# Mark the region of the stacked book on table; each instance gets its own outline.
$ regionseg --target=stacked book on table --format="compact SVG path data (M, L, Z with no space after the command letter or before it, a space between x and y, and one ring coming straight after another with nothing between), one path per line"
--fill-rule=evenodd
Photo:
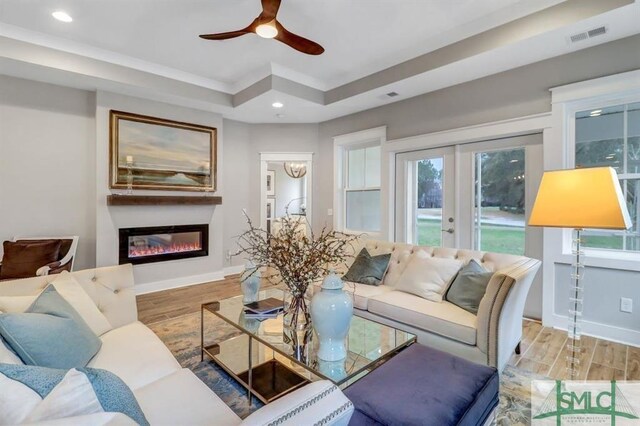
M276 318L284 309L283 301L275 298L268 298L255 302L245 304L244 312L245 318L249 318L261 320L272 318Z

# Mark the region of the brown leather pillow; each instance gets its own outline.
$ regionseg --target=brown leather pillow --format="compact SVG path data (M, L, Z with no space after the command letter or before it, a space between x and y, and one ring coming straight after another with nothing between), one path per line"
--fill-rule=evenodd
M36 240L22 239L15 242L21 243L46 242L57 241L61 241L61 244L58 257L56 260L61 260L69 251L73 242L73 239L56 239Z
M41 267L49 264L58 260L61 244L61 240L46 240L42 241L28 241L15 242L5 241L3 244L4 253L0 273L0 279L12 279L34 277L37 270Z

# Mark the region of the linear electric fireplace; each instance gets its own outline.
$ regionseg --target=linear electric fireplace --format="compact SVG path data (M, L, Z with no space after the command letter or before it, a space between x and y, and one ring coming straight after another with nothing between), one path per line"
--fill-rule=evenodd
M208 256L208 241L209 233L207 224L201 225L184 225L149 227L123 228L119 230L119 264L127 263L138 264L157 262L204 256Z

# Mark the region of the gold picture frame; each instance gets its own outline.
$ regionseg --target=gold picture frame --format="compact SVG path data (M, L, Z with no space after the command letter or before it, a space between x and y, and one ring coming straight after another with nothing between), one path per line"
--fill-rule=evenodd
M215 192L217 185L217 132L216 128L125 112L110 110L110 189L128 189L128 176L131 172L132 189L204 192Z

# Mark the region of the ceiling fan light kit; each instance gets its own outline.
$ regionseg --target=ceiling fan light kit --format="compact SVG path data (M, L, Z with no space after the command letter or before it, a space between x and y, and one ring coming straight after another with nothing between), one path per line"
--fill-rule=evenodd
M265 24L261 24L256 27L256 34L261 37L269 39L275 38L279 34L275 24L275 19Z
M242 36L246 34L253 33L264 38L277 40L303 53L311 55L319 55L324 52L324 48L319 44L290 32L276 19L277 14L282 0L261 0L263 10L259 16L247 27L240 30L221 33L207 34L200 35L201 38L208 40L225 40Z

